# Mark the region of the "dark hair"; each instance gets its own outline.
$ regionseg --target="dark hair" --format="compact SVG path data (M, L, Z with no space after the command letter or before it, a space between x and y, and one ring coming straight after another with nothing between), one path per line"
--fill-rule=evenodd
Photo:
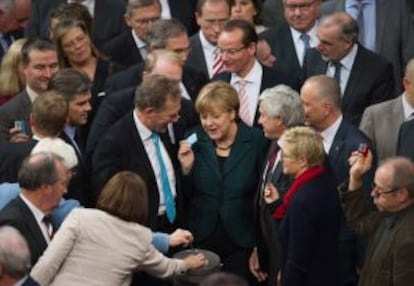
M55 154L46 152L41 152L36 154L30 155L24 160L18 173L18 181L21 187L26 190L30 191L34 191L39 188L43 185L52 185L59 181L59 173L57 169L57 163L62 162L63 164L63 159L59 156Z
M36 98L33 103L32 112L32 116L34 120L35 127L37 132L44 136L50 137L54 137L58 136L63 129L66 123L68 114L68 105L67 101L63 96L59 94L54 91L49 91Z
M147 38L148 45L149 45L151 50L156 49L163 49L167 46L167 42L170 38L174 38L183 35L187 35L187 31L184 25L179 21L175 19L160 19L155 22L152 26Z
M50 13L49 18L49 29L51 29L51 23L52 19L56 19L60 22L68 19L71 20L77 20L82 21L85 25L87 29L89 34L92 35L93 29L93 19L89 11L84 5L76 3L63 3Z
M253 18L253 22L255 25L259 25L263 22L261 18L262 4L262 0L251 0L252 4L253 4L256 11L256 15ZM237 0L228 0L230 4L230 7L234 6L236 1Z
M113 176L106 184L103 189L98 198L96 208L104 211L121 219L129 222L133 222L145 225L147 224L148 208L147 188L145 182L139 175L129 171L121 171Z
M135 107L141 110L150 107L154 108L156 110L162 110L168 98L175 100L180 100L181 96L181 92L177 81L169 79L164 76L158 75L149 75L148 79L142 82L142 84L138 86L135 92Z
M54 90L60 94L69 102L73 100L75 95L81 93L89 92L92 86L92 82L86 73L73 68L66 68L58 71L51 79L49 83L49 90Z
M30 53L33 51L40 51L44 52L49 51L54 51L58 52L56 47L52 42L51 40L44 38L32 38L34 39L30 39L23 45L21 53L21 61L23 65L28 65L30 62Z
M257 43L258 41L258 36L255 30L255 28L252 24L245 20L239 19L232 19L234 20L230 20L225 23L223 28L223 32L232 32L238 29L242 31L243 36L242 37L242 43L244 46L248 46L252 43Z

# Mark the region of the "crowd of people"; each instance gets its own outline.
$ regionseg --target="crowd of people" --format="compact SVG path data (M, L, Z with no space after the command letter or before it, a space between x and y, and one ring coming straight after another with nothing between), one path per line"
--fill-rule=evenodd
M0 285L181 285L177 277L209 267L209 257L203 250L213 251L220 259L220 272L208 277L198 285L259 286L411 286L414 282L414 231L410 225L414 218L414 46L414 7L409 0L90 0L1 0L0 9ZM173 255L187 248L194 250L181 260Z

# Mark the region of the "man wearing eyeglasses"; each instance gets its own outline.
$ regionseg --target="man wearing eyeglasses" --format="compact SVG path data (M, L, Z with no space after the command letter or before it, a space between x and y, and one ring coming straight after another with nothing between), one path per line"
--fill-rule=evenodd
M130 29L122 33L105 44L102 51L114 61L126 68L138 63L143 62L146 58L149 51L146 41L152 25L156 21L161 18L161 8L158 0L147 1L139 0L129 0L126 9L124 17L126 24Z
M213 78L213 80L220 80L228 82L238 91L240 103L239 116L248 126L258 126L258 120L259 116L258 107L258 102L259 94L265 89L281 84L285 84L296 90L299 88L299 80L291 75L269 68L260 64L255 57L258 38L254 27L248 22L244 20L234 19L225 23L222 31L218 39L218 50L223 60L223 65L224 71Z
M351 166L349 174L349 185L343 184L339 189L344 211L349 225L356 233L368 238L370 246L367 253L365 264L361 272L359 286L412 286L414 279L414 230L413 226L414 220L414 163L407 158L399 157L393 157L383 162L376 171L371 195L378 211L371 211L362 198L362 176L371 168L372 156L370 152L366 156L355 151L349 160Z
M319 41L317 37L317 25L321 0L282 0L284 17L287 22L263 32L260 36L268 43L271 48L271 53L276 57L276 61L273 66L284 71L300 76L302 72L303 60L307 50L318 45Z

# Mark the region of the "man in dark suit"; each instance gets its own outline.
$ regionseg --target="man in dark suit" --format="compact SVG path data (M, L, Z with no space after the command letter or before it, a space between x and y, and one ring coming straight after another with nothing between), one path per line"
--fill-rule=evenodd
M191 37L190 40L191 49L189 53L187 65L204 74L207 78L211 78L223 69L220 66L214 70L213 66L214 66L216 57L220 57L217 53L217 40L222 30L223 24L230 18L230 10L229 3L224 0L199 0L197 3L195 17L200 28L199 32Z
M176 19L182 23L186 27L189 36L195 34L198 30L198 29L194 14L196 4L196 0L189 1L187 0L160 0L161 8L162 12L161 19Z
M413 145L414 147L414 119L411 119L401 125L398 136L397 148L396 152L398 156L403 156L409 158L413 161L414 161L414 150Z
M344 12L336 12L324 18L318 27L318 37L320 41L316 51L314 48L306 53L304 67L304 77L308 78L314 75L322 74L326 74L335 78L340 85L342 97L342 111L345 117L358 127L361 117L366 107L395 97L394 90L394 80L392 64L383 58L365 48L357 43L358 39L358 27L357 23L351 16Z
M87 144L87 156L91 157L102 136L112 125L127 113L133 110L135 105L134 98L136 86L133 86L108 95L99 110L91 128ZM178 55L168 50L154 50L148 57L145 70L142 77L144 81L152 75L163 75L172 80L180 81L183 73L182 63ZM191 100L182 98L182 107L180 111L180 119L172 125L173 132L169 133L173 143L178 144L179 140L183 139L184 133L188 128L194 125L197 121ZM140 81L137 85L141 83Z
M351 156L352 152L358 150L360 144L363 143L370 149L376 158L374 148L370 141L357 127L353 125L342 115L340 99L340 90L338 85L334 79L325 75L314 76L306 80L301 90L301 99L305 115L305 123L311 126L322 135L325 152L328 156L331 169L338 185L343 182L348 178L349 168L348 158ZM357 246L358 241L354 234L347 227L343 221L340 233L341 285L356 285L357 281L357 275L356 271L358 265L357 256L361 250ZM369 201L369 191L373 176L373 172L367 172L364 177L365 200Z
M36 97L47 89L50 78L59 70L56 47L50 41L41 39L33 39L25 43L22 49L22 59L23 71L26 78L26 88L12 99L0 107L0 142L11 141L26 141L32 133L29 127L29 117L32 107L32 103ZM23 122L24 130L15 127L15 121Z
M66 123L68 114L68 105L66 100L61 95L54 92L48 92L36 98L33 104L33 108L30 119L31 129L33 131L33 135L27 142L8 142L0 143L0 182L18 182L18 172L23 161L30 153L39 140L45 138L52 138L57 137L64 127Z
M308 49L316 46L319 42L317 35L317 22L319 14L319 9L321 4L321 0L309 1L302 1L297 3L292 1L284 0L283 10L286 22L276 27L273 27L263 32L259 37L267 42L271 49L271 54L277 58L272 67L295 75L301 78L303 62L305 54Z
M265 285L271 286L276 285L277 278L277 274L280 268L280 247L278 241L278 236L276 223L269 211L266 203L264 199L264 191L269 183L274 185L282 198L290 186L292 179L288 176L283 174L282 169L280 151L277 141L282 135L286 129L296 126L303 125L304 117L299 95L296 91L285 85L279 85L266 90L260 95L259 114L260 112L259 123L263 129L264 134L266 138L272 141L269 149L267 158L255 197L254 204L256 223L256 245L249 259L249 268L253 275L261 282L265 281Z
M69 171L65 165L62 158L50 153L38 153L25 159L19 172L19 182L21 189L20 195L5 206L0 212L0 225L10 225L18 229L28 242L31 254L31 263L33 266L46 248L53 234L48 216L52 210L58 206L59 202L66 190L70 178Z
M414 262L414 230L412 226L414 222L414 187L413 183L414 171L414 163L406 158L395 157L385 161L376 170L371 193L377 211L371 210L369 206L364 203L362 187L364 174L370 167L371 155L354 154L350 159L351 166L349 180L349 184L343 184L340 193L343 208L349 226L359 235L367 237L369 244L365 263L361 271L360 286L385 286L389 285L410 286L414 280L414 270L412 266Z
M39 285L28 276L30 268L30 250L25 239L16 228L8 226L2 226L0 229L0 285L7 286L20 285L24 286L35 285Z
M410 59L414 57L414 31L413 14L410 15L410 10L407 3L413 3L413 1L403 0L396 0L392 1L382 0L377 0L373 1L363 1L362 5L363 23L360 29L364 34L361 44L370 50L377 53L390 61L393 65L396 84L395 92L400 95L402 88L401 84L404 73L404 69ZM362 1L342 0L329 0L321 6L321 15L326 15L335 11L347 11L354 19L358 19L358 2Z
M95 193L98 194L104 185L113 175L122 170L128 170L136 172L143 178L147 185L148 195L148 225L154 230L170 231L178 224L181 216L179 179L175 167L177 162L176 155L169 141L168 132L168 125L178 120L181 106L181 94L177 82L160 75L152 75L137 88L135 99L135 109L124 116L107 131L94 152L92 164L92 180ZM163 181L161 175L166 176ZM170 214L175 211L175 215ZM172 200L168 201L169 196Z
M67 197L76 199L83 205L88 206L92 206L92 196L89 184L89 173L85 159L86 139L84 128L88 122L88 115L91 110L91 89L92 83L88 76L84 73L72 68L61 69L50 81L49 89L63 96L66 100L68 104L68 114L67 121L59 137L74 148L77 158L79 163L77 167L76 173L71 180Z
M124 0L101 0L97 1L94 0L90 1L81 1L79 2L87 7L94 20L92 39L97 47L100 48L105 42L119 34L126 28L122 20L125 12L125 7L126 5ZM33 0L31 17L28 26L27 33L29 37L38 36L48 37L49 33L48 28L48 22L50 13L61 4L67 3L78 2L80 1L55 0Z
M157 21L161 15L161 8L158 0L149 1L133 0L129 0L127 4L126 11L124 17L126 24L129 28L116 37L108 41L103 47L102 51L106 55L113 61L126 68L144 61L149 51L146 41L153 22Z
M258 100L260 92L267 88L280 84L285 84L297 90L299 89L299 80L287 74L260 65L255 56L258 37L253 26L245 20L229 20L224 26L218 40L218 47L222 57L225 71L214 77L213 80L222 80L228 82L238 91L240 103L239 116L249 126L257 125L258 115Z

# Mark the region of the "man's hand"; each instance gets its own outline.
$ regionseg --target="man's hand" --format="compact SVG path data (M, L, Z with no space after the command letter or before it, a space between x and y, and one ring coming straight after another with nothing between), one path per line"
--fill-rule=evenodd
M273 203L274 202L280 198L280 193L279 195L278 191L275 186L271 183L267 183L264 190L264 199L267 204Z
M30 138L29 136L21 131L21 129L14 127L9 130L9 137L10 137L9 141L12 142L16 143L19 142L27 142Z
M348 161L350 165L349 176L349 184L348 188L350 191L354 191L360 188L363 184L363 176L371 167L373 158L372 153L369 149L365 157L360 151L353 151Z
M256 278L259 282L261 282L265 281L267 277L267 273L263 272L260 268L260 265L256 248L254 248L249 259L249 267L250 271Z

